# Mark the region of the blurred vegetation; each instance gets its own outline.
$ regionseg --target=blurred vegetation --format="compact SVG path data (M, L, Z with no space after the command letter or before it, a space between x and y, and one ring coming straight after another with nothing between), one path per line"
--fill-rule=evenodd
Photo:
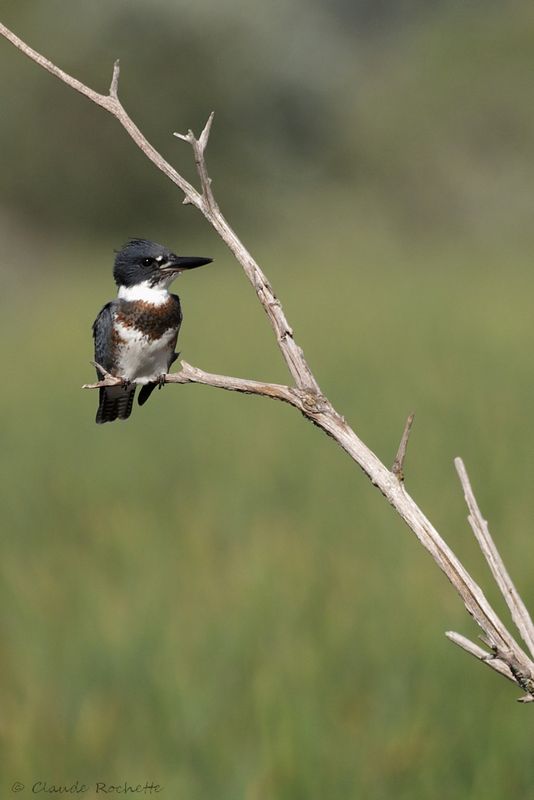
M213 255L217 262L178 283L186 316L179 346L186 360L210 370L283 381L286 377L265 319L239 269L205 224L138 152L114 121L0 42L2 190L0 194L1 291L0 331L8 354L0 408L2 657L1 674L2 797L15 781L160 782L167 798L236 800L531 798L534 792L531 709L514 704L514 688L455 649L442 636L446 628L477 634L447 581L377 493L333 443L282 405L198 387L168 387L123 425L95 427L96 396L78 389L92 375L90 325L100 306L112 296L111 251L133 233L159 239L185 252ZM201 126L212 107L217 113L209 154L214 186L225 212L265 267L325 392L386 464L392 461L406 414L417 411L407 463L407 486L501 609L470 534L451 458L463 454L481 504L526 602L534 608L531 573L534 454L532 352L534 119L530 82L534 44L534 9L529 3L279 1L269 4L119 0L112 3L5 2L2 20L32 45L92 86L106 89L115 57L122 58L121 99L151 141L191 178L190 151L170 134Z

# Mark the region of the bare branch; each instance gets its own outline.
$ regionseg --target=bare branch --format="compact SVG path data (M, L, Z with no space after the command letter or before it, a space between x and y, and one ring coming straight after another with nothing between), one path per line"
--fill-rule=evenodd
M400 482L404 482L404 462L409 438L415 415L416 414L412 413L407 418L397 453L392 468L393 474L397 477Z
M534 625L530 615L517 590L506 568L490 533L487 522L482 516L472 489L465 466L461 458L456 458L454 463L462 485L469 512L468 520L479 545L495 580L507 604L514 622L523 640L529 649L530 653L534 657Z
M249 394L254 394L281 400L294 405L299 405L299 392L285 385L269 383L209 373L193 366L182 360L180 372L165 376L165 383L178 383L182 384L191 383L203 384L217 388Z
M165 383L201 383L223 389L272 397L289 403L298 409L337 442L363 470L417 537L458 592L467 610L479 626L496 657L505 667L501 672L521 686L529 698L534 698L534 664L508 631L491 606L480 588L405 489L401 478L411 421L407 422L393 471L389 470L362 441L322 393L301 349L297 344L281 305L264 273L224 218L214 198L204 156L214 115L209 118L199 140L191 131L178 137L192 145L202 190L198 191L160 155L144 136L125 111L118 98L119 67L116 63L108 96L99 94L63 71L27 45L1 24L0 33L36 63L113 115L141 150L185 195L184 201L196 206L223 240L240 264L254 289L274 331L279 347L295 383L295 388L207 373L183 362L181 372L165 376ZM118 384L123 380L102 371L105 379L86 387L91 388ZM527 639L531 640L530 628Z
M62 70L52 62L29 46L4 25L0 22L0 33L22 52L40 66L75 90L87 97L98 105L107 108L106 100L107 96L99 94L78 80Z
M287 386L209 373L182 361L181 370L177 373L168 374L161 376L162 383L177 384L195 383L247 394L253 394L283 401L300 408L303 402L302 393L297 390ZM83 389L95 389L119 385L124 382L120 377L113 376L101 367L96 362L92 362L103 375L103 379L97 382L83 385Z
M0 23L0 33L28 57L60 80L112 114L121 124L137 145L154 164L174 183L187 195L191 203L200 208L202 201L202 197L187 180L180 175L155 149L148 141L133 122L126 112L118 99L117 93L119 73L119 64L115 62L109 94L105 95L98 93L58 67L45 57L30 47L4 25Z

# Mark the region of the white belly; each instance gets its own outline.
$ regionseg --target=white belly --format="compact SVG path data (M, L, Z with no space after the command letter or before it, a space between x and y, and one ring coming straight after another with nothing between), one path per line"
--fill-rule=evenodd
M175 328L169 328L160 339L154 341L130 327L118 324L116 330L123 342L118 348L117 370L118 374L128 380L140 384L144 384L154 381L162 374L167 372L170 351L173 347L177 332Z

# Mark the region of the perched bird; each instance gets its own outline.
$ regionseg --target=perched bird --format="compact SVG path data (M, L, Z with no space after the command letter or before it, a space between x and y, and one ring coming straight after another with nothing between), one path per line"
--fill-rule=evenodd
M98 389L100 394L96 422L103 423L130 417L137 383L141 385L138 401L142 406L157 385L161 385L161 376L166 373L177 357L175 349L182 318L179 296L168 292L170 284L181 272L210 263L211 258L177 256L162 245L143 239L131 239L116 255L113 275L118 288L117 299L107 303L100 312L93 325L95 361L111 374L123 379L123 384Z

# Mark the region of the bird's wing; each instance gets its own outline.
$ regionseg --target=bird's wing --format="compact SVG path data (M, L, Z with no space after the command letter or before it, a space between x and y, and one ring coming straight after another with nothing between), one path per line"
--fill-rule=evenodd
M99 313L92 327L93 332L95 361L108 371L111 371L113 366L112 357L112 335L113 317L115 302L111 301L106 304Z
M118 419L127 419L131 412L136 388L134 384L130 386L122 386L100 387L99 392L99 405L95 421L100 424ZM103 307L93 324L93 330L95 361L109 372L113 372L114 361L113 346L113 317L117 301L111 301ZM101 376L97 369L97 375L100 380Z
M172 349L169 359L167 369L169 370L171 366L177 359L180 354L173 352L176 347L178 337L182 321L183 321L183 313L182 315L180 300L178 295L172 294L171 297L177 308L179 320L176 329L176 334L173 342Z

